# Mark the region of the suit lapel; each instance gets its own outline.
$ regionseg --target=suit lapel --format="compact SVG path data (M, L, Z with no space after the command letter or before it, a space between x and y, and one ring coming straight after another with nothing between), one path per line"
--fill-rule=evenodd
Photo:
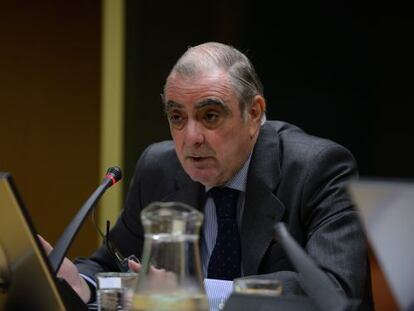
M204 187L200 183L192 181L190 177L181 169L176 176L176 191L173 192L161 199L162 202L172 201L185 203L193 207L202 212L203 212L204 198Z
M274 194L280 179L280 164L279 159L280 153L277 132L270 125L266 124L262 126L259 137L254 149L248 175L246 190L246 199L243 214L241 230L242 252L243 270L245 275L258 274L259 265L265 253L273 238L273 227L276 222L280 221L283 216L285 209L284 205Z

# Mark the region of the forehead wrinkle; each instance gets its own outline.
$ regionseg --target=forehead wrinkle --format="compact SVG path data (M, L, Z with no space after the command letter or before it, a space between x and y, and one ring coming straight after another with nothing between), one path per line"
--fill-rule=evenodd
M221 108L225 110L226 110L230 109L228 107L223 100L215 98L207 98L201 100L195 104L195 108L198 109L205 108L203 107L210 106L216 106Z
M178 85L176 84L167 86L167 94L173 91L174 93L178 91L182 94L188 95L192 95L205 94L201 96L208 97L229 97L232 91L228 86L225 85L215 84L213 88L211 83L200 83L197 85Z
M219 69L216 69L209 73L204 73L200 75L192 76L174 75L169 77L166 84L165 91L176 89L180 90L186 94L190 95L199 93L207 90L213 93L212 96L214 96L214 93L219 95L219 97L223 96L227 96L233 92L231 85L230 85L227 73L226 73Z

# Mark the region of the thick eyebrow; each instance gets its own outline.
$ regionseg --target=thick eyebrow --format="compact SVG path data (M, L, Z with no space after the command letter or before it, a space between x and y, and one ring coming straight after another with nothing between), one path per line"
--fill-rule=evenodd
M199 109L203 108L207 106L216 106L222 109L226 112L229 112L229 107L221 100L214 98L209 98L202 100L195 105L195 109ZM174 108L177 109L183 109L184 106L181 104L171 100L170 100L168 101L167 101L164 108L165 112L167 112Z
M165 105L164 109L166 112L174 108L178 109L182 109L183 107L183 105L179 103L175 102L171 100L169 100Z
M196 109L200 109L205 107L208 106L217 106L224 110L226 112L230 111L229 110L229 107L221 100L214 98L207 98L197 103L195 106Z

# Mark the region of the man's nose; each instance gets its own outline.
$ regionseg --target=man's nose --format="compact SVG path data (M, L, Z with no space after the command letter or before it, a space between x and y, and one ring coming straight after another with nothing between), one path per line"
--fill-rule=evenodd
M198 122L190 120L187 124L187 125L185 129L185 143L188 145L199 145L203 143L205 139L204 135L204 131L202 125Z

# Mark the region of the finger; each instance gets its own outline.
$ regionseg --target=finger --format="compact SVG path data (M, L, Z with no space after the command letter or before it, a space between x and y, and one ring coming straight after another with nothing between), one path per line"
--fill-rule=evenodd
M128 260L128 266L131 271L135 272L139 272L141 268L141 264L138 263L132 260Z
M167 271L163 268L160 269L155 267L152 264L150 267L150 273L161 274L166 272Z
M53 249L53 248L50 244L50 243L45 240L40 234L37 234L37 236L43 248L47 255L51 254L50 253Z

